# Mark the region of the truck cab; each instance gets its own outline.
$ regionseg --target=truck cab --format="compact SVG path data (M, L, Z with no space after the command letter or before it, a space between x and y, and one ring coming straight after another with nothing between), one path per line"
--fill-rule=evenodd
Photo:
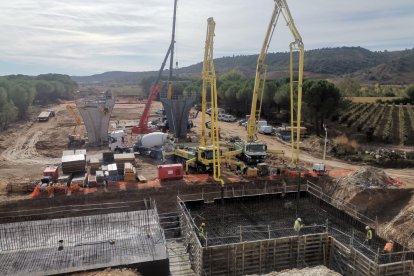
M264 162L267 156L267 146L265 143L261 142L253 142L249 143L241 140L233 142L236 149L242 149L242 153L237 157L249 165L256 165L256 164Z
M115 130L109 134L109 149L113 152L121 152L119 153L126 152L130 152L130 146L128 143L128 137L124 130Z

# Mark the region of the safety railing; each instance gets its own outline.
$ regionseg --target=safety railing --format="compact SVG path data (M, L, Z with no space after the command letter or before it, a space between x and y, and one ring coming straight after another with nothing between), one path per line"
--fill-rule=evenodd
M306 185L308 193L309 193L318 198L332 205L338 209L343 211L365 224L370 226L377 229L377 221L359 212L356 206L350 203L338 198L334 198L324 193L321 187L318 186L309 181L307 181Z

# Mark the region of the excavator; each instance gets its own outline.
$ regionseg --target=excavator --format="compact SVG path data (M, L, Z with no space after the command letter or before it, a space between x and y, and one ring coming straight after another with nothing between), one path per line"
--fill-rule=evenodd
M82 124L82 120L80 116L76 111L77 109L75 105L66 105L67 110L71 115L73 117L76 124L72 130L72 131L68 136L68 147L80 147L85 144L85 139L78 133L79 129Z
M301 37L295 25L289 9L286 0L275 0L274 8L258 58L256 70L251 109L250 116L247 127L247 137L246 141L236 141L235 146L243 149L242 160L250 164L257 164L264 161L268 153L279 154L284 154L283 150L270 150L265 143L258 141L257 136L257 122L260 118L261 106L265 86L267 70L267 66L265 62L271 40L275 30L280 14L284 18L293 36L293 41L289 44L290 52L290 98L291 120L291 159L292 165L296 165L299 159L300 128L301 116L302 94L304 47ZM298 76L297 81L295 78L294 66L295 52L299 52ZM297 99L296 110L294 101L296 88L297 90ZM295 132L296 134L296 149L295 146ZM258 102L261 103L257 109Z
M214 64L213 49L215 30L215 23L214 19L210 17L207 21L207 30L205 46L203 67L202 74L202 106L201 110L202 116L202 130L200 144L195 150L176 149L175 154L185 160L186 170L187 172L189 166L193 166L201 173L209 170L213 170L213 179L218 182L223 186L225 182L221 179L220 162L221 154L219 142L218 109L217 96L216 77ZM207 138L206 116L207 110L207 97L208 91L210 92L211 110L211 121L210 125L211 133L209 142Z

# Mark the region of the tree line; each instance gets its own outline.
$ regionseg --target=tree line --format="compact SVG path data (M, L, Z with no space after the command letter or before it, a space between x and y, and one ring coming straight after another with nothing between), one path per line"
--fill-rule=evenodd
M341 95L340 91L333 83L323 80L305 80L303 84L303 95L302 118L308 123L313 125L315 132L319 135L323 125L330 118L337 117L341 109L346 107L347 102ZM225 108L226 112L234 115L243 118L250 113L254 82L254 78L246 77L243 73L236 71L231 71L218 78L217 83L218 96L219 106ZM290 114L290 82L288 78L274 80L266 80L261 109L261 117L272 123L279 124L289 122ZM201 94L202 80L194 80L183 82L173 83L173 94L183 97L195 96L196 103L201 103ZM147 79L143 81L143 89L147 94L150 88L149 80Z
M33 105L44 105L54 103L60 99L67 100L73 99L74 92L77 88L77 84L66 75L54 74L45 74L35 77L20 75L13 75L0 77L0 130L4 130L11 124L19 120L25 120L29 118L29 108Z

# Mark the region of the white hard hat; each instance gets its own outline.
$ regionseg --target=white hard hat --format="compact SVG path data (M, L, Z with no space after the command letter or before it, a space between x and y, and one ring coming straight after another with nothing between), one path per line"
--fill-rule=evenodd
M302 221L301 218L297 218L298 221Z
M366 226L365 229L368 230L371 228L368 226Z

